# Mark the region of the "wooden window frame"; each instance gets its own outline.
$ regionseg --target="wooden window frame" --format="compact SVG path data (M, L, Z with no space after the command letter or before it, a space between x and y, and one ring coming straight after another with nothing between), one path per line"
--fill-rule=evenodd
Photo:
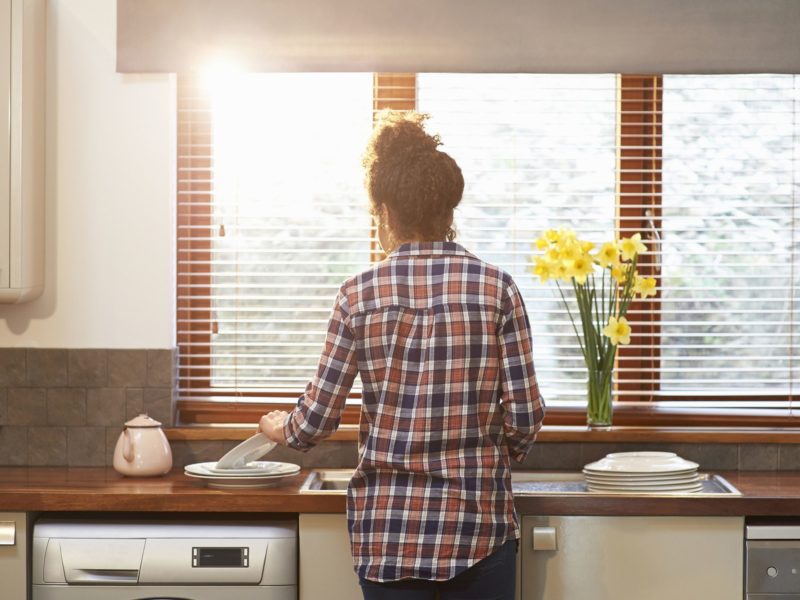
M191 395L191 399L179 398L177 403L179 423L205 426L235 423L255 423L264 412L277 409L292 410L297 399L280 392L236 392L225 395L208 391L211 374L210 355L213 326L211 322L211 277L201 268L195 268L184 260L188 255L199 261L211 261L211 244L208 239L186 240L179 237L177 251L177 320L195 319L187 333L178 333L180 359L179 374L181 390ZM646 75L620 75L618 83L618 130L617 227L635 228L648 238L661 229L662 123L663 77ZM660 358L660 314L635 301L631 307L645 324L632 334L632 344L649 348L648 352L634 353L631 348L620 347L620 353L627 365L640 364L642 372L618 372L617 389L629 392L615 403L615 427L680 427L699 428L756 427L798 427L798 420L777 409L745 409L679 408L660 402L680 399L656 395L659 384L656 366ZM195 76L178 75L178 180L177 227L207 227L208 238L212 232L213 162L211 154L213 129L211 121L194 118L199 111L210 115L210 100ZM407 73L380 73L373 76L373 110L378 111L386 108L404 110L416 108L416 75ZM552 426L585 426L585 409L552 407L547 410L546 424ZM650 258L639 263L639 274L656 278L660 290L660 274L656 260ZM359 422L360 408L351 404L344 411L341 423L353 425ZM384 257L372 228L370 257L376 262ZM187 301L189 289L201 292ZM730 400L725 397L704 397L703 400ZM349 398L359 399L361 394L351 393ZM191 371L194 380L186 379Z

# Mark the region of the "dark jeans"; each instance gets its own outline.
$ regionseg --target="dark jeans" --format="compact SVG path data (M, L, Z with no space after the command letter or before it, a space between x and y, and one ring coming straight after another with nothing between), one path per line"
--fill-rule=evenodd
M516 540L509 540L496 551L452 579L445 581L431 581L410 579L393 582L382 583L360 578L360 583L365 600L433 600L437 598L444 600L514 600L516 577Z

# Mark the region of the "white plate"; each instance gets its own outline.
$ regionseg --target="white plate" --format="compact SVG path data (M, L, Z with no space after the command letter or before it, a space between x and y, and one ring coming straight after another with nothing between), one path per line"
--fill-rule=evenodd
M276 443L268 439L264 433L259 432L238 445L225 454L216 464L215 468L219 470L230 469L236 469L244 467L249 463L256 460L272 450L276 445Z
M603 494L616 495L647 494L663 494L668 495L701 492L703 488L702 484L700 484L692 488L647 490L615 489L602 489L589 487L589 492Z
M664 473L683 473L695 470L700 466L696 463L685 460L672 453L648 452L631 452L627 453L613 453L598 461L585 465L584 471L592 473L636 473L641 474Z
M699 480L699 474L695 471L684 474L674 475L669 473L662 476L655 475L653 476L630 478L631 477L623 477L609 476L584 472L584 477L586 481L624 485L630 484L634 485L656 483L676 483L693 482Z
M658 458L665 459L676 458L677 454L672 452L650 451L634 451L632 452L620 452L607 454L605 458L617 460L620 459L643 458Z
M255 488L266 487L277 483L286 476L284 475L279 476L255 477L254 476L233 478L229 477L220 477L209 475L196 475L185 471L186 476L204 481L208 486L218 488Z
M196 476L209 477L217 479L229 479L268 478L281 477L295 474L300 471L300 466L292 463L278 462L263 461L259 462L249 463L255 467L244 472L231 472L233 471L221 472L214 469L215 462L197 463L184 466L185 474L190 474Z
M699 484L702 485L699 479L692 481L673 483L665 483L661 484L653 483L625 484L600 483L588 481L586 482L589 487L613 489L661 489L678 488L695 487Z
M695 468L679 471L651 472L635 473L595 471L584 469L583 474L590 477L619 481L638 481L652 479L661 479L675 477L687 477L694 476L699 471Z
M644 487L662 485L686 485L692 483L696 483L700 480L699 476L695 474L690 477L670 477L662 479L648 479L645 481L638 480L634 481L618 481L611 479L599 479L585 475L586 482L595 485L612 485L622 487Z

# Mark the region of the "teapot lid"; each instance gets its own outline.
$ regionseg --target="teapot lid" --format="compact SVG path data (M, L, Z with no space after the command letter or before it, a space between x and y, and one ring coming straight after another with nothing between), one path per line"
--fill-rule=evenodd
M124 425L127 427L158 427L162 425L161 423L148 416L147 414L141 414L136 417L128 421Z

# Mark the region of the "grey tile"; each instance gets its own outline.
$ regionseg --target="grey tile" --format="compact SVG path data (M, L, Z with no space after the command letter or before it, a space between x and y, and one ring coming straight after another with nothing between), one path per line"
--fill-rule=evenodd
M654 445L651 449L674 452L683 458L698 463L701 471L718 470L736 470L738 466L738 444L711 444L689 443L663 443Z
M781 470L800 470L800 445L790 444L780 444L778 452L779 452L778 469Z
M67 465L72 466L102 466L106 464L106 432L104 427L69 427L67 431Z
M202 441L198 440L186 441L171 441L171 447L173 455L173 468L181 468L188 464L203 462L216 461L228 451L236 443L230 444L220 441Z
M27 363L26 356L26 350L23 348L2 348L0 351L0 386L18 386L25 385L27 381L26 374L26 367Z
M7 421L9 425L47 425L47 417L46 390L42 388L11 388L8 393L8 408Z
M20 466L28 464L28 449L27 445L28 427L5 426L0 428L0 465L9 466Z
M777 445L767 444L741 444L739 447L739 470L762 470L773 471L778 469L779 459L779 451Z
M145 388L143 391L143 400L144 412L167 427L173 425L172 388Z
M586 443L581 443L581 458L580 462L584 465L600 459L613 452L620 452L628 450L628 444L597 442L588 442Z
M149 387L172 387L174 382L174 367L173 358L174 354L172 350L147 350L147 363L148 377L147 382Z
M276 447L268 456L270 460L299 464L304 467L325 468L355 468L358 460L357 442L330 441L321 443L307 452L302 453L283 446Z
M106 461L106 466L113 466L113 458L117 443L123 431L124 427L106 427L106 451L105 455Z
M86 390L82 388L52 388L47 390L47 424L55 426L81 426L86 424Z
M581 443L535 443L522 465L512 461L512 469L528 469L575 470L583 468Z
M107 385L108 379L107 357L105 349L72 349L68 351L68 375L69 385L81 387L103 387Z
M48 387L68 385L68 355L67 350L59 349L28 349L26 354L27 370L27 380L29 385Z
M144 413L144 393L143 389L135 388L126 389L126 421L134 418L140 414Z
M31 427L28 432L28 461L31 466L55 466L67 464L67 427Z
M126 390L122 388L91 388L87 390L86 407L86 425L115 426L122 427L126 420Z
M8 392L7 388L0 388L0 426L7 425L7 402Z
M114 387L123 387L128 388L143 387L147 386L147 350L111 349L107 351L108 363L108 385Z

